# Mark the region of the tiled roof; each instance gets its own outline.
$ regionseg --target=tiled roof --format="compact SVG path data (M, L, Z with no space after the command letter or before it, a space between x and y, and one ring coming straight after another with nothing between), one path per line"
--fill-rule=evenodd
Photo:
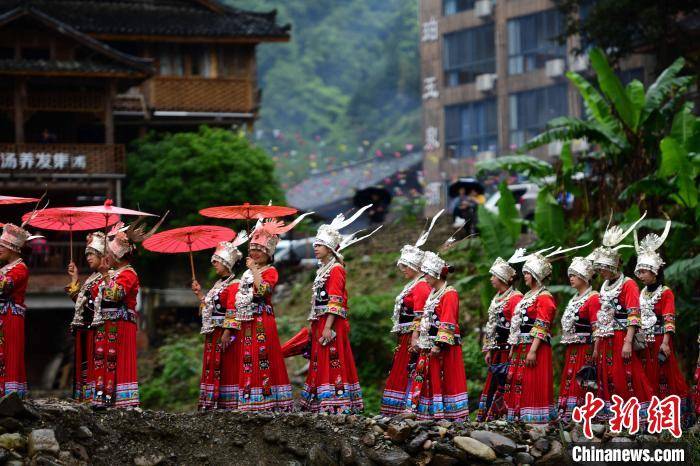
M232 8L215 1L175 0L0 0L0 15L19 6L31 6L85 34L185 36L273 38L288 39L290 26L281 26L276 23L276 12L256 13Z

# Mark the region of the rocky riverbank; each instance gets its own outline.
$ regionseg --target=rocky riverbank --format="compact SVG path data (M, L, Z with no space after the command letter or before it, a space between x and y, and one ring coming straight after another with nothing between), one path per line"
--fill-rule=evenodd
M497 421L483 424L422 421L403 416L392 418L345 415L315 415L304 413L278 414L250 414L235 412L178 414L137 409L92 411L89 407L71 401L50 399L23 402L11 395L0 400L0 465L101 465L128 464L143 466L184 464L289 465L397 465L518 464L559 465L566 464L565 446L567 442L583 440L579 428L560 429ZM598 442L634 442L626 437L612 437L602 425L594 427Z

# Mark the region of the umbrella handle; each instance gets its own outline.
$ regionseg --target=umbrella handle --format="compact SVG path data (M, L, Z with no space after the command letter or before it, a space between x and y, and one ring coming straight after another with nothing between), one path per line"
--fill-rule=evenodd
M192 282L196 280L194 263L193 256L193 252L191 247L191 243L192 242L188 241L189 257L191 270L191 274ZM190 236L188 233L188 240Z
M73 251L73 242L72 225L70 229L69 230L69 234L70 260L71 264L74 260Z

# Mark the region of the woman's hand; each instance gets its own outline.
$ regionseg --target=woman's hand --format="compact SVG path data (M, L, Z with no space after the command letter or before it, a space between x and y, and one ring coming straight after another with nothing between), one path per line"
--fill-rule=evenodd
M195 295L201 300L202 295L201 290L201 286L198 282L197 280L193 280L191 286L191 288Z
M671 353L670 345L666 342L664 342L666 341L662 342L659 348L659 350L665 354L667 358L668 357L669 357Z
M325 326L321 337L319 340L320 344L324 346L332 341L334 337L332 332L333 332L331 328L326 327Z
M622 358L626 361L630 359L632 355L632 344L629 340L625 340L622 349Z
M256 272L258 269L259 268L255 261L250 257L247 257L246 260L246 267L252 271L252 272Z
M232 342L232 333L231 329L225 329L223 333L222 334L221 339L222 349L225 351Z
M431 348L431 354L433 355L437 355L440 353L441 349L439 346L435 345Z
M531 350L529 350L526 357L525 363L527 367L535 367L536 365L536 352Z
M78 270L76 264L72 261L71 261L68 266L67 271L68 274L71 279L71 283L77 283L79 279Z
M492 351L487 351L489 352L486 352L485 356L484 356L486 364L489 366L491 365L492 355Z

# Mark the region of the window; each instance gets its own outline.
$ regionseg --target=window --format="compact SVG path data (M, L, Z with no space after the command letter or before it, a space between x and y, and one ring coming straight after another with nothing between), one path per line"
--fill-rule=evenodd
M160 75L165 76L184 76L185 72L181 48L177 45L162 45L159 49L159 53L158 57L159 59Z
M194 46L190 48L190 76L194 76L211 77L210 61L210 53L208 47Z
M519 74L543 68L548 60L559 58L566 58L566 45L557 43L557 37L564 31L564 19L555 9L514 19L508 21L508 74Z
M228 47L218 49L218 62L219 76L234 77L248 77L251 58L250 49L239 47Z
M497 147L498 127L496 99L492 98L486 100L446 107L445 112L446 144L453 157L460 158L475 156L481 151L495 151Z
M567 84L561 84L553 86L509 95L509 116L510 142L512 147L520 147L527 141L543 131L550 120L556 117L568 115Z
M475 0L443 0L443 13L445 16L454 14L474 8Z
M487 73L495 73L496 68L495 61L495 42L494 27L493 23L483 26L444 35L444 55L443 59L445 76L444 81L447 87L474 82L477 75Z

